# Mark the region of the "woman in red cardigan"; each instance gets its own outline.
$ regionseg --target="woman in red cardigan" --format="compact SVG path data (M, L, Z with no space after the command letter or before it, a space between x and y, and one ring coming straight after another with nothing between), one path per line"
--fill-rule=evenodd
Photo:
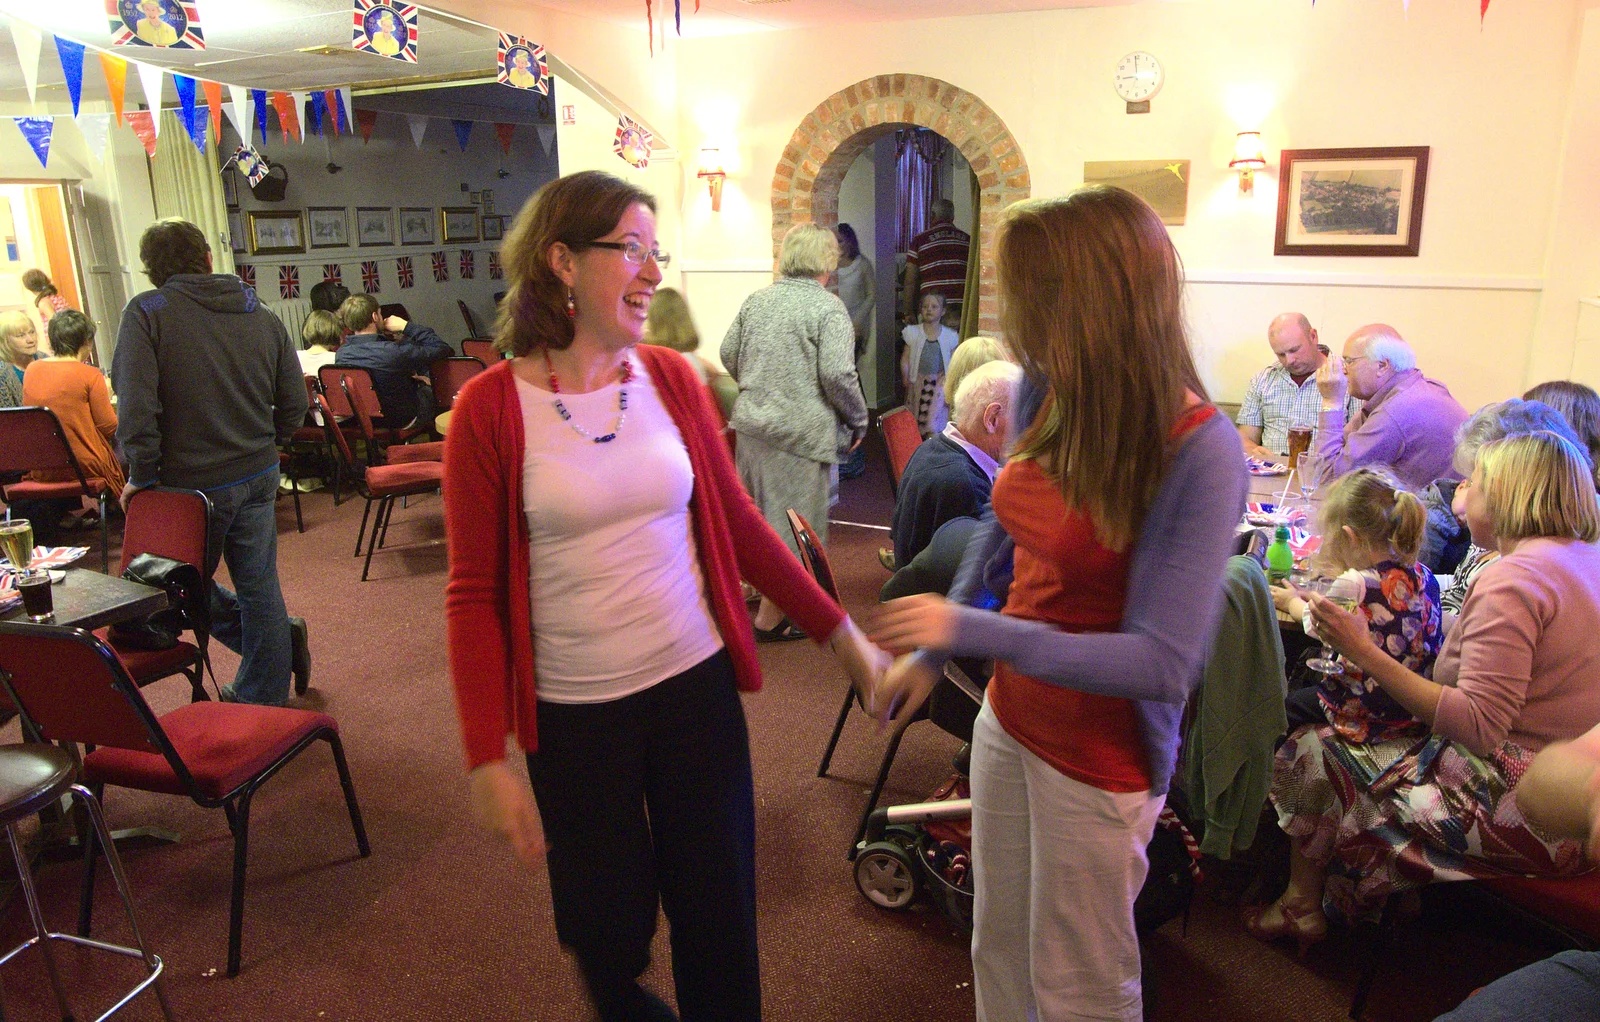
M677 352L638 344L666 255L656 247L654 201L646 192L601 172L582 172L544 186L523 209L504 246L510 288L502 304L496 344L509 358L476 378L457 396L445 454L444 495L450 564L446 603L451 667L477 818L531 864L546 854L558 937L574 952L602 1020L673 1020L672 1010L636 982L647 965L659 902L670 921L677 1004L685 1020L756 1020L760 1014L754 890L754 805L746 726L737 691L755 691L762 682L739 576L771 596L806 634L829 645L868 697L887 660L800 566L742 489L699 378ZM533 798L505 761L508 736L526 753Z

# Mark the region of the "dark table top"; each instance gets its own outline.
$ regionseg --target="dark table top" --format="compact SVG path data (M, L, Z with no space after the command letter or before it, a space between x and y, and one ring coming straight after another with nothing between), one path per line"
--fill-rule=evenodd
M120 622L139 618L168 606L167 594L162 590L89 569L67 568L63 581L52 586L55 619L54 624L91 630ZM0 616L4 621L27 620L20 604L15 609Z

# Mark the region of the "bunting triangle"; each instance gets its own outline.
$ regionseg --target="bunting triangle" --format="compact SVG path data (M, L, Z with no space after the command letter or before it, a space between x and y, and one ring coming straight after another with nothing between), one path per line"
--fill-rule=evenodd
M180 105L180 119L192 139L195 135L196 103L196 81L191 77L174 73L173 78Z
M557 134L557 127L553 125L538 124L536 128L542 149L547 156L552 153Z
M109 131L112 115L104 113L81 114L77 119L78 127L84 138L87 149L96 159L103 163L105 157L106 145L109 139Z
M75 118L80 112L82 84L84 45L56 35L55 42L58 56L72 103Z
M230 100L227 109L228 115L241 141L248 144L250 138L249 91L243 87L227 85Z
M322 104L322 108L335 135L348 131L348 123L342 123L338 92L334 88L320 93Z
M414 142L415 148L420 148L427 128L428 120L427 115L411 114L406 114L407 119Z
M310 96L310 105L308 117L308 130L313 133L321 135L324 129L323 122L330 112L327 108L325 94L321 92L313 92ZM333 126L334 134L338 133L336 122Z
M220 146L222 125L222 118L221 83L202 79L201 84L206 100L213 136L217 138Z
M452 119L452 123L461 153L466 151L473 126L473 122L469 120Z
M505 154L509 155L515 129L515 124L500 122L495 122L495 131Z
M34 102L37 88L38 68L42 44L42 35L38 29L12 17L9 22L12 37L29 96L30 103Z
M293 101L292 110L294 122L295 136L298 141L304 142L305 132L303 125L307 107L307 94L304 90L290 93Z
M357 109L354 115L361 135L365 144L369 141L375 126L377 111L368 109Z
M17 116L12 118L31 146L42 166L47 166L52 135L54 118L49 116Z
M152 158L156 155L158 134L156 127L156 121L150 110L130 111L125 114L125 119L143 145L148 157Z
M299 119L295 111L294 97L289 93L276 91L270 94L272 105L278 115L280 129L285 143L289 140L292 132L294 139L299 140L301 136Z
M341 121L341 130L348 133L352 130L351 126L353 113L351 98L351 89L347 87L342 87L336 90L340 101Z
M1491 0L1481 0L1480 11L1480 25L1486 17L1487 11L1490 5Z
M116 119L119 123L123 121L127 62L121 58L100 50L98 56L107 84Z
M165 70L159 66L135 62L135 64L146 101L147 110L151 112L155 132L159 137L160 123L159 113L162 101L162 89Z
M250 90L251 100L254 110L254 115L260 136L260 141L264 146L267 140L268 120L268 98L266 90Z
M194 117L190 131L190 136L201 155L204 156L206 152L208 120L205 116Z

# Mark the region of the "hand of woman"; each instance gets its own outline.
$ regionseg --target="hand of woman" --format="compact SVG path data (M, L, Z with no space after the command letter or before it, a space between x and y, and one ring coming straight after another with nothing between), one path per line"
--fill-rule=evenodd
M474 817L480 825L507 840L518 858L530 865L536 864L547 850L540 819L528 786L517 779L505 762L501 760L483 764L469 773L471 806Z
M879 682L893 660L891 656L871 643L850 617L846 616L829 639L829 647L839 659L868 713L877 716L876 706Z
M1303 612L1303 601L1301 595L1294 589L1287 586L1280 586L1274 585L1270 590L1274 606L1279 612L1289 615L1298 619Z
M1324 643L1359 664L1359 657L1366 652L1379 652L1371 637L1366 619L1352 611L1346 610L1334 601L1318 594L1310 594L1311 615L1317 633Z
M875 715L885 723L914 714L926 700L939 679L939 673L920 659L905 656L896 660L885 675L879 687L879 712Z
M954 637L957 618L961 609L941 596L923 594L894 600L882 605L872 617L869 634L874 642L893 652L900 653L923 648L947 652Z

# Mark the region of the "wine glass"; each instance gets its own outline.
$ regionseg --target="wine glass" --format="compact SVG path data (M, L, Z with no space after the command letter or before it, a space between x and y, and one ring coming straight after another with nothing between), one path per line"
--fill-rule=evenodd
M1301 455L1297 477L1302 502L1305 504L1308 516L1311 510L1311 501L1322 481L1323 461L1314 447L1308 449Z
M1361 594L1361 584L1354 579L1342 577L1312 577L1300 584L1302 589L1325 597L1347 611L1354 611ZM1336 653L1324 639L1316 656L1305 661L1308 667L1326 676L1333 676L1345 673Z

